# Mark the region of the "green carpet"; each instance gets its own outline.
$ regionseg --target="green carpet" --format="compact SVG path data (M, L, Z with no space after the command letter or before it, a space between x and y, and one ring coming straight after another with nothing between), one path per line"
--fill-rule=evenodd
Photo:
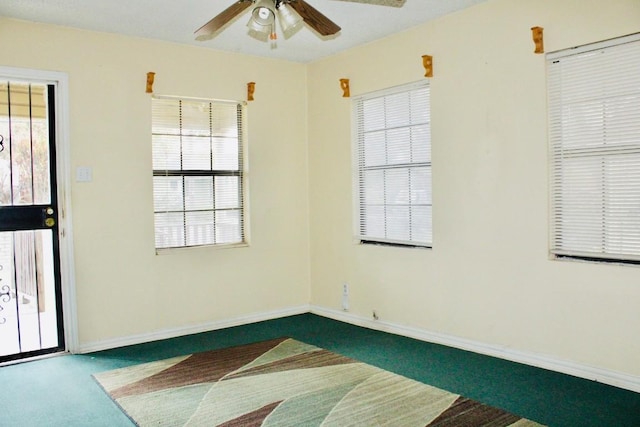
M464 351L358 327L309 314L305 314L243 326L83 355L69 355L0 368L0 426L84 426L129 427L134 425L92 378L93 374L115 369L208 350L219 349L286 336L311 344L413 379L519 415L545 425L563 427L640 427L640 394L610 386L549 371Z
M328 351L290 338L281 338L256 343L171 358L95 374L96 380L138 426L303 427L385 426L394 427L443 427L447 426L534 427L540 425L513 414Z

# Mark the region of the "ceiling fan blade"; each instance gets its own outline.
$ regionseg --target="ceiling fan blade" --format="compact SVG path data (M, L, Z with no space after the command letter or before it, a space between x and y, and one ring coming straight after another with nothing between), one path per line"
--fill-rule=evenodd
M212 38L215 34L218 31L249 7L253 2L250 0L239 0L233 4L208 22L196 31L195 30L196 40L206 40Z
M340 31L342 27L340 27L324 15L303 0L295 0L288 3L300 16L306 24L307 24L321 35L326 36L333 35Z
M396 7L401 7L405 4L406 0L336 0L339 1L347 1L367 4L376 5Z

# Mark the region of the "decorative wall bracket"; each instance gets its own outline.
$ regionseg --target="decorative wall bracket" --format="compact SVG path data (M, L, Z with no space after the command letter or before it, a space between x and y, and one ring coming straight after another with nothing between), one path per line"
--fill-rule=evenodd
M255 84L257 84L254 82L251 82L247 83L247 100L250 101L254 101Z
M423 55L422 58L423 67L425 68L425 77L433 77L433 57L429 55Z
M543 32L543 28L541 27L536 26L531 28L532 32L532 37L535 45L535 49L533 53L540 54L544 53Z
M341 79L340 80L340 86L343 91L343 97L350 97L350 83L349 79L343 78Z
M154 82L155 72L149 72L147 73L146 88L146 93L153 93L153 86Z

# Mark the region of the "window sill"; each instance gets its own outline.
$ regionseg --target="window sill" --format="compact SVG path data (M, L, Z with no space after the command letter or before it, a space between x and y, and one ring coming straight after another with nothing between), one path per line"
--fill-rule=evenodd
M248 242L242 242L244 243L239 243L219 245L209 245L189 246L183 247L161 248L155 248L155 255L168 255L172 253L199 250L206 250L208 249L219 250L250 247Z
M553 261L570 262L574 262L586 264L595 264L613 266L638 267L640 266L640 260L630 260L612 259L592 257L582 256L561 255L555 254L550 254L550 259Z
M404 243L392 242L379 241L362 239L355 239L355 243L359 245L368 246L382 246L399 248L416 249L432 249L432 246L421 245L417 244Z

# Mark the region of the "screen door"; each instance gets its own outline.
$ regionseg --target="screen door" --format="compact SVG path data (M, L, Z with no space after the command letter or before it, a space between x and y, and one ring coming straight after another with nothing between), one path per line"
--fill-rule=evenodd
M65 350L63 326L61 293L55 159L55 86L30 82L0 80L0 363Z

